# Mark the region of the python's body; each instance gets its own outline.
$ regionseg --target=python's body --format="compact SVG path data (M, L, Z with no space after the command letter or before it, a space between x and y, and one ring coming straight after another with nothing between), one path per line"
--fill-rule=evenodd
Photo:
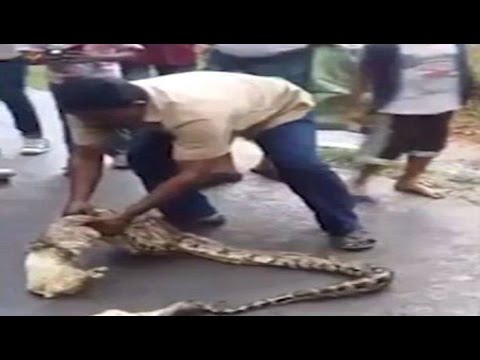
M230 307L194 302L182 302L157 311L135 314L114 309L98 315L109 316L168 316L188 314L210 314L223 315L236 314L267 307L305 301L311 301L359 295L376 292L386 289L393 280L393 272L385 268L373 266L358 266L331 259L300 253L238 249L208 238L180 231L163 221L160 216L154 213L137 218L127 229L124 234L113 237L105 237L84 225L92 217L84 216L73 216L64 218L51 225L42 237L32 244L25 264L27 275L27 288L31 291L46 297L54 297L78 292L85 286L89 279L102 277L107 268L101 267L85 271L78 268L76 261L83 250L102 242L123 248L136 255L165 255L177 253L190 255L229 264L251 266L269 266L311 271L316 271L346 276L348 280L330 286L300 290L261 300L237 307Z

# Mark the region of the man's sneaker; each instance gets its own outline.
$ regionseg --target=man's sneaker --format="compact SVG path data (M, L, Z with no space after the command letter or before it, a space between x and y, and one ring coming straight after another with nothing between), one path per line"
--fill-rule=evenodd
M9 181L10 179L16 175L16 173L14 170L6 168L0 168L0 183L4 183Z
M24 138L23 145L21 151L21 155L29 156L33 156L43 154L49 151L50 149L50 144L48 140L47 139L39 138Z
M204 217L197 219L193 222L194 225L199 226L210 226L215 227L224 225L226 223L226 219L224 215L216 213L210 216Z
M226 223L226 219L224 215L217 213L212 215L191 220L179 220L167 219L171 224L181 229L191 229L207 227L218 227L223 225Z
M126 154L120 154L115 156L114 155L113 160L112 167L115 169L129 169L129 164L128 159Z
M344 236L336 236L330 235L330 241L332 246L339 249L347 251L363 251L372 249L376 245L377 241L365 230L360 229L352 232Z

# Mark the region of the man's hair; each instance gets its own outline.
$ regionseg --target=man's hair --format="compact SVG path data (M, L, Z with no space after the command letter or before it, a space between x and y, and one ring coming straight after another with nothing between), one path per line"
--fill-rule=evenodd
M56 92L58 102L60 106L64 111L69 112L95 110L106 110L131 106L141 101L148 101L148 94L141 88L122 79L110 78L106 79L100 78L86 78L70 80L59 86Z

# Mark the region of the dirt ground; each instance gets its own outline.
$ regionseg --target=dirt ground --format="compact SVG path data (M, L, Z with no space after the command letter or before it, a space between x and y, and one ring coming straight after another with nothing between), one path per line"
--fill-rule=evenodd
M480 112L474 108L468 108L462 112L458 115L453 123L452 134L454 139L460 141L464 141L476 144L480 144Z

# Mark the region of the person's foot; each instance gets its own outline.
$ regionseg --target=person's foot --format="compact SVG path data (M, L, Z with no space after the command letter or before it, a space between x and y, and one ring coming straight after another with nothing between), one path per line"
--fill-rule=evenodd
M12 169L6 168L0 168L0 183L5 183L9 181L12 177L16 176L16 172Z
M377 242L366 230L360 229L352 232L344 236L338 236L330 235L330 242L333 247L343 250L348 251L362 251L369 250L375 247Z
M23 143L23 145L21 149L21 155L28 156L32 156L44 154L50 150L50 144L48 140L43 138L24 138Z
M127 156L126 154L120 154L113 157L112 167L115 169L128 169L130 168Z
M180 228L186 228L190 229L193 228L216 227L222 226L226 223L226 219L224 215L217 213L212 215L191 220L181 220L167 219L173 225Z
M432 199L441 199L445 198L445 195L438 191L436 191L427 185L429 184L419 182L417 181L413 182L399 181L395 186L395 190L399 192L420 196L425 197Z
M352 195L352 196L356 204L365 204L374 205L378 204L378 200L373 197L369 195L354 195L356 194Z
M226 223L226 219L224 215L218 213L210 216L200 218L193 221L192 224L197 226L216 227L224 225Z

